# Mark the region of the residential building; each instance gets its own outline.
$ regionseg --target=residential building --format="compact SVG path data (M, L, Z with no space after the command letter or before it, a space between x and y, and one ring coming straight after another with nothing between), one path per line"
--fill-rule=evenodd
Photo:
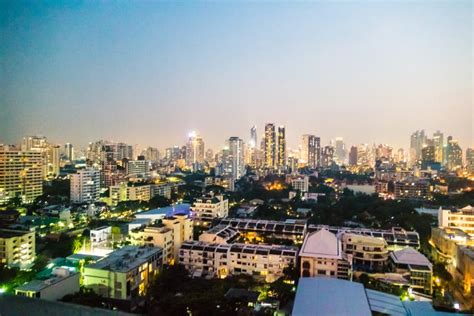
M321 149L320 144L320 138L313 135L306 134L302 136L301 149L301 155L300 160L301 164L310 168L313 169L317 168L320 164Z
M291 180L291 184L294 190L296 190L303 193L305 192L309 192L309 177L307 176L301 176Z
M80 273L61 267L62 268L55 268L49 278L45 279L36 279L31 281L16 288L15 289L15 295L24 296L28 297L54 301L62 299L66 295L77 293L80 289Z
M462 150L457 140L453 139L454 138L450 135L447 139L446 156L446 165L448 170L452 171L456 171L462 169L463 164L462 163Z
M459 284L461 285L463 292L465 296L470 297L474 291L474 246L459 246L457 249L457 254L455 264L456 268L455 279L460 281Z
M240 236L238 230L230 226L222 225L217 225L206 231L202 233L199 237L199 241L208 243L223 244L230 244L237 240Z
M213 219L218 218L224 218L228 216L229 206L228 200L221 195L215 195L217 196L212 195L207 195L197 199L193 202L192 210L195 214L196 225L202 225L207 226Z
M35 231L23 231L7 229L0 229L0 265L11 267L17 267L21 269L27 269L31 267L35 259L36 254L35 249Z
M70 199L72 203L91 203L96 201L99 199L100 189L100 171L96 169L90 168L78 170L76 174L71 174L70 181Z
M104 258L92 264L84 266L83 278L84 286L91 289L96 293L106 298L125 300L130 300L139 296L145 295L151 281L161 268L162 264L162 252L161 248L149 247L126 246L114 251Z
M352 255L353 270L376 271L382 271L388 262L389 254L387 242L383 239L379 237L375 237L348 233L342 235L342 250L348 255Z
M74 161L75 157L74 152L74 148L72 144L70 143L66 143L64 147L64 156L67 161Z
M275 125L272 123L266 123L265 127L264 148L264 166L269 169L274 169L276 165L276 158L277 160L276 151L276 142L277 142L275 129Z
M140 178L148 177L150 174L150 165L149 161L145 160L129 160L127 164L127 169L126 171L128 176L130 176Z
M308 234L305 239L299 253L301 274L302 277L326 277L344 279L352 279L352 256L347 256L343 251L341 242L336 235L323 228L321 230Z
M296 265L298 248L290 246L272 245L230 244L224 244L208 243L200 241L188 241L183 244L180 250L179 263L181 264L195 276L208 275L224 278L230 275L246 274L258 277L264 277L266 281L272 282L282 276L285 268Z
M242 139L235 137L230 137L227 142L227 144L229 151L229 157L227 158L229 166L229 173L233 179L238 179L242 177L245 173L244 150L244 145Z
M394 184L394 198L398 199L426 200L430 198L430 189L429 182L425 180L411 177L401 181L396 181Z
M278 129L277 140L278 140L277 161L276 160L277 167L276 165L277 169L281 171L286 169L287 163L286 141L286 139L285 126L279 126Z
M130 232L130 237L132 241L132 244L143 246L144 245L150 245L155 247L159 247L163 249L163 262L167 264L174 264L178 259L179 249L184 241L191 240L193 239L193 221L188 215L175 215L173 216L163 218L160 223L156 223L142 228L136 229Z
M461 209L444 209L440 208L438 214L438 226L441 228L445 228L458 229L474 237L474 207L469 205Z
M432 264L427 258L416 250L410 247L408 247L403 249L396 251L390 253L390 264L394 272L406 275L409 280L410 287L415 291L417 291L428 294L431 294L432 290Z
M349 165L352 166L357 166L358 160L358 150L357 146L351 146L349 154Z
M43 158L41 152L31 151L21 151L12 147L0 145L0 203L5 203L9 200L19 196L24 203L30 203L43 193Z
M474 148L467 148L466 151L466 169L469 174L473 175L474 173Z
M200 135L195 132L191 132L189 135L188 141L186 145L186 152L185 156L186 164L189 168L197 164L202 164L204 161L204 153L205 151L204 146L204 142Z

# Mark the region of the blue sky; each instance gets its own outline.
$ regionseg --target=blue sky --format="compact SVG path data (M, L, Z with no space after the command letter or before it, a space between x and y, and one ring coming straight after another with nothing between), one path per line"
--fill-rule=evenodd
M216 149L230 136L239 136L247 141L251 125L256 125L260 136L266 121L286 126L289 146L296 147L302 134L311 133L321 136L324 144L336 136L343 136L349 144L378 142L407 147L411 131L423 128L430 132L439 129L459 139L463 146L473 146L473 25L472 1L412 1L380 2L374 1L266 2L234 1L192 2L126 1L80 2L41 2L2 1L0 5L0 106L0 142L15 143L25 134L44 134L57 143L71 142L81 146L90 141L102 138L161 148L183 143L189 130L198 130L208 145Z

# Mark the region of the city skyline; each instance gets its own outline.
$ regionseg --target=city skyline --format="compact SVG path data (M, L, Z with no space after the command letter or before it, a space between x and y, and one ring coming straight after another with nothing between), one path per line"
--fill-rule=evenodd
M18 143L23 136L41 134L56 143L85 147L88 142L104 139L161 148L185 144L188 131L197 130L205 141L207 148L221 149L229 137L238 136L248 143L251 126L256 125L259 143L266 123L286 126L287 148L297 149L303 134L320 136L322 145L339 136L348 144L381 143L408 149L411 132L424 128L430 135L438 129L458 139L462 148L473 147L472 70L471 1L459 1L454 3L434 2L392 3L277 3L144 3L137 5L103 3L98 5L61 2L53 4L37 3L28 5L4 2L0 30L4 39L0 45L1 66L5 73L0 78L4 91L0 96L4 114L0 118L0 143ZM293 22L279 25L282 19Z

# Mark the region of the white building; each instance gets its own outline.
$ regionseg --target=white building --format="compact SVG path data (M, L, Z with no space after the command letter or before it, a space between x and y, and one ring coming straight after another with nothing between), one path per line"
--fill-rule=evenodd
M438 225L440 228L444 228L459 229L468 234L474 237L474 208L470 205L460 209L444 209L440 208L438 214Z
M52 273L51 277L45 280L33 280L25 284L20 286L15 289L15 295L44 299L53 301L62 299L65 295L77 293L80 289L80 273L71 271L65 268L55 268Z
M305 239L299 254L301 265L301 277L326 277L344 279L351 279L352 261L351 256L347 256L343 251L341 242L336 235L323 228L321 230L308 234Z
M0 229L0 265L5 265L9 267L18 267L21 269L27 269L33 264L35 257L35 231L22 231L7 229Z
M272 282L282 276L285 268L296 265L298 248L292 246L270 245L238 244L219 244L194 241L188 241L183 244L180 250L179 263L181 264L195 276L199 276L206 275L224 278L230 275L246 274L250 275L263 277L268 282Z
M110 226L103 226L95 229L91 229L90 231L90 235L91 247L93 248L97 246L103 245L107 243L110 240L112 232L112 227Z
M309 191L309 177L307 176L302 176L304 177L299 177L291 180L291 183L294 190L297 190L303 193Z
M221 195L216 196L212 195L204 196L198 199L196 199L191 209L195 213L196 225L202 225L207 226L213 219L218 218L223 218L228 216L229 207L228 200Z
M126 246L111 253L106 257L92 264L85 266L83 274L84 282L84 286L93 290L98 294L106 298L129 300L136 297L144 295L152 279L158 272L162 265L162 249L154 247L148 247Z
M408 247L391 253L390 254L390 258L392 267L395 272L406 274L408 277L410 286L413 290L423 292L430 295L432 291L432 264L425 256L412 248Z
M95 169L90 168L88 169L83 169L79 170L76 174L71 174L70 193L70 199L72 203L94 202L99 199L100 187L100 171Z
M341 236L343 251L348 255L352 255L354 269L373 271L381 271L387 265L389 254L387 242L383 238L348 233Z
M132 161L128 161L127 168L127 175L137 177L146 177L150 175L150 170L149 172L150 166L149 161L145 160L130 160Z

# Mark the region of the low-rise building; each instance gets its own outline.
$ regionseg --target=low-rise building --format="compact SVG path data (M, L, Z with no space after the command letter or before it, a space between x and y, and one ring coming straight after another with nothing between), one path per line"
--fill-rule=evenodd
M427 258L416 250L410 247L390 253L390 262L392 269L394 272L406 275L410 285L414 291L422 292L430 295L432 291L432 264Z
M132 230L129 234L132 244L141 246L148 245L163 248L163 262L167 264L173 264L178 260L179 250L183 242L188 240L192 240L193 236L193 222L191 218L185 215L175 215L175 216L163 218L160 223Z
M209 275L224 278L229 275L244 274L252 275L258 277L264 277L266 281L271 282L282 276L285 268L296 265L298 248L290 246L270 245L234 244L224 244L208 243L200 241L188 241L183 244L180 250L179 263L181 264L195 276Z
M442 228L446 228L459 229L469 234L474 236L474 208L470 205L460 209L444 209L440 208L438 214L438 226Z
M206 231L199 236L199 241L210 243L225 244L229 244L237 240L240 236L239 232L234 228L230 226L218 225Z
M347 233L342 235L342 247L344 252L348 255L352 255L353 266L354 270L375 271L381 271L387 264L389 255L387 243L384 239L368 236Z
M65 268L57 268L53 270L52 275L48 278L43 280L37 279L20 286L15 289L15 293L16 295L42 299L47 300L61 300L65 295L72 294L80 291L80 273L71 271Z
M84 282L84 286L93 290L98 294L106 298L129 300L138 296L145 295L148 287L152 279L162 267L162 252L161 248L153 247L148 247L126 246L111 253L106 257L92 264L85 266L83 274Z
M33 264L35 257L35 235L34 231L23 231L7 229L0 229L0 265L4 265L10 267L18 267L21 269L27 269Z
M192 206L192 210L195 214L196 225L206 226L210 224L214 219L219 218L224 218L228 216L229 207L228 200L221 195L213 196L215 195L209 195L196 199Z
M394 183L394 199L399 199L426 200L430 198L429 182L425 180L421 179L412 178L408 178L402 181L398 181Z
M305 239L299 253L301 273L301 277L326 277L344 279L352 279L352 260L350 254L348 257L343 251L341 242L337 236L326 229L321 229L321 230L308 234Z

